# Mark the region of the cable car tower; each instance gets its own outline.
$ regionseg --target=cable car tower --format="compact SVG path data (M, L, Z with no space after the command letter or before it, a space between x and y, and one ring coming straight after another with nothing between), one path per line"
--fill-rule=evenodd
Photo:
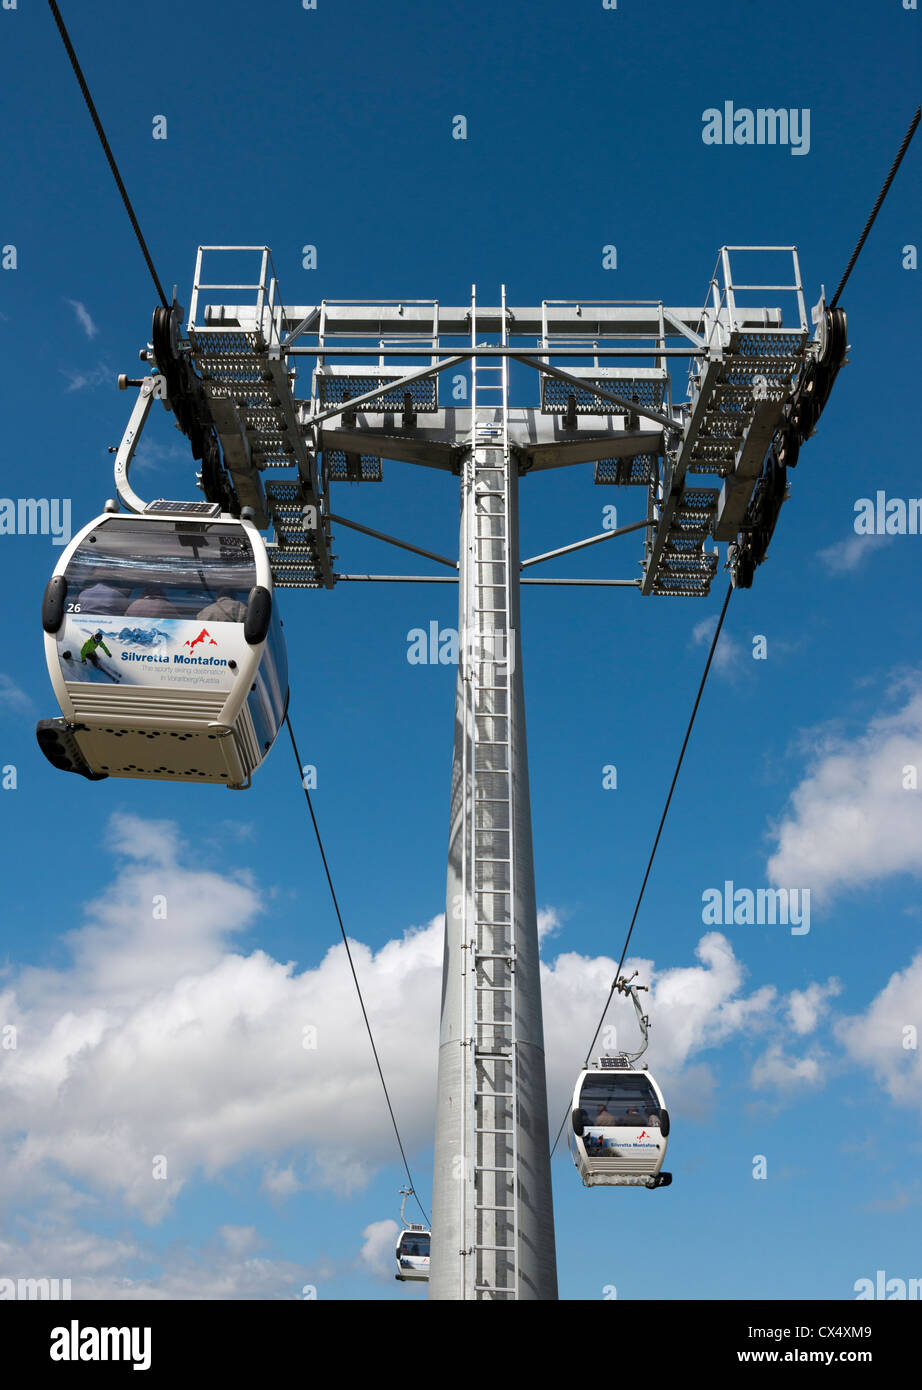
M268 557L273 588L329 588L341 581L454 582L459 590L459 649L450 820L429 1291L433 1299L555 1299L557 1294L522 668L520 585L592 584L639 589L643 595L705 596L718 567L718 541L727 541L731 586L748 588L767 551L801 445L812 435L847 353L846 319L837 303L922 116L917 109L829 307L822 289L809 329L796 247L722 247L702 308L668 308L660 301L544 301L539 308L477 303L445 309L437 300L336 302L285 308L268 248L199 247L185 338L181 306L168 303L62 18L52 0L52 11L160 299L149 347L141 352L152 374L118 383L139 392L115 462L117 492L128 512L170 515L178 537L188 510L274 534L265 548L248 540L254 558ZM331 510L334 483L382 481L383 458L441 469L460 481L461 521L457 561L347 519ZM518 486L528 472L592 462L596 484L642 489L643 515L633 523L522 560L519 547ZM128 469L153 400L160 399L189 441L207 504L140 501L127 482ZM452 576L351 574L334 570L333 525L351 528L450 568ZM642 529L640 578L537 579L521 571L558 556ZM49 761L66 770L95 775L75 734L87 731L62 706L63 720L41 721L38 736ZM255 585L245 604L225 591L214 595L219 622L243 608L244 642L263 647L271 607ZM43 621L52 684L69 585L64 560L45 591ZM205 253L258 254L256 280L205 281ZM771 272L734 283L730 255L790 256L790 280L772 282ZM540 407L514 407L509 400L510 359L539 373ZM438 404L441 373L470 363L470 404L462 408ZM674 357L689 363L686 397L674 404L669 363ZM119 775L205 775L184 765L120 768ZM294 395L300 356L315 361L309 401ZM101 628L83 644L79 658L97 668ZM180 737L173 706L154 732ZM669 1119L650 1083L650 1118ZM111 576L100 566L87 588L95 596ZM772 302L743 305L739 295L772 295ZM347 953L348 943L325 858L324 863ZM788 320L774 299L794 296Z
M188 321L176 300L156 310L152 344L141 353L152 374L118 384L139 390L116 460L116 489L125 508L137 513L203 508L273 534L265 547L274 588L330 589L339 582L451 582L458 586L459 646L451 788L429 1295L440 1300L556 1299L557 1292L522 660L520 590L526 584L598 585L680 597L706 596L718 567L718 542L727 540L732 585L748 588L767 549L801 445L812 433L846 353L845 313L819 298L809 327L796 247L722 247L702 307L666 307L662 302L546 301L536 308L478 302L447 308L435 300L283 304L268 248L202 247L198 251ZM333 510L333 491L340 482L381 483L385 459L438 469L459 480L460 526L457 560L351 520ZM628 524L522 559L519 537L519 485L532 472L592 463L594 484L639 492L639 516ZM149 411L158 398L190 441L206 503L143 503L127 484L128 469ZM536 578L529 572L542 561L642 531L641 575L596 579ZM357 574L335 568L333 527L356 530L447 568L451 574ZM82 725L46 720L46 753L56 765L83 772L70 743ZM258 267L252 281L205 279L205 263L223 254L254 256ZM541 383L537 407L510 402L510 362L532 369ZM755 255L786 267L782 280L757 272L734 282L731 261ZM468 365L470 398L464 406L439 402L439 383L451 372L454 401ZM688 364L687 397L674 402L670 365ZM313 361L310 397L295 393L300 358ZM755 291L770 301L743 304Z

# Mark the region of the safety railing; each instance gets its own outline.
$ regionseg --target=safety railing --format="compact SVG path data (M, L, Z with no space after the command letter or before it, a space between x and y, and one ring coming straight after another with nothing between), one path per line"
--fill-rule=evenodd
M267 348L280 344L284 310L279 298L277 278L269 247L223 246L199 246L197 252L187 328L192 336L196 331L221 332L240 332L243 326L238 322L224 326L219 318L206 315L206 322L198 324L200 294L204 291L221 291L221 305L229 303L227 292L242 292L255 297L255 301L244 306L253 310L253 323L249 330L258 333ZM238 256L251 254L260 256L259 276L255 282L214 282L202 280L204 257L215 253L232 253Z
M730 332L744 331L738 315L737 295L751 292L789 294L795 295L799 324L799 332L805 335L809 332L807 313L797 248L793 246L724 246L720 250L709 285L702 314L706 328L705 338L708 348L712 347L714 336L722 327ZM791 254L793 274L793 283L751 283L733 282L730 254ZM756 331L769 335L790 335L796 331L791 324L784 326L782 309L782 325L776 328L761 327Z

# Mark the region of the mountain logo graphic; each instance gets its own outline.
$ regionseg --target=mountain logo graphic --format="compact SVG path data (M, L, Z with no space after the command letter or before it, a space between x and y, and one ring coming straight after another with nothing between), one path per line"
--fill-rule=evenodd
M642 1130L638 1137L638 1141L645 1139L649 1139L649 1136L646 1130Z
M186 641L184 645L189 648L190 652L197 645L203 642L207 638L210 645L217 645L216 641L211 637L206 628L203 628L199 635L190 641Z

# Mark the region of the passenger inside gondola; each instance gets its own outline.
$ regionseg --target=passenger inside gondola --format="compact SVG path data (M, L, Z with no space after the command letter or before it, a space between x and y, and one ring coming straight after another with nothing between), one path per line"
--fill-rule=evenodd
M226 524L217 524L201 529L181 529L175 525L143 523L121 518L101 526L78 547L66 569L68 592L79 606L68 611L135 618L199 618L212 622L244 622L249 592L257 581L253 553L246 539Z
M209 622L243 622L246 617L246 604L236 598L232 592L227 590L222 590L214 601L197 613L197 617Z
M131 617L140 617L178 618L182 615L180 611L167 597L162 585L156 584L149 584L143 587L142 592L138 598L134 599L125 611L125 615Z
M430 1237L426 1235L405 1235L401 1243L401 1258L413 1258L428 1257L430 1253Z
M92 582L80 590L76 599L80 611L94 614L120 616L124 614L130 598L130 592L111 583L111 575L106 571L101 571L92 576Z
M580 1097L580 1106L585 1112L587 1124L600 1128L623 1127L641 1128L645 1125L660 1125L660 1109L651 1086L644 1075L632 1072L589 1075L583 1085Z

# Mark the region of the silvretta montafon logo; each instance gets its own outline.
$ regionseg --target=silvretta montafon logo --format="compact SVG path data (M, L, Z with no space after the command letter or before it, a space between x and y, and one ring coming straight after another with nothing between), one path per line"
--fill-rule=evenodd
M203 643L207 638L209 645L217 645L216 640L211 637L206 628L203 628L199 635L194 638L190 641L187 640L184 644L191 652L198 644Z

